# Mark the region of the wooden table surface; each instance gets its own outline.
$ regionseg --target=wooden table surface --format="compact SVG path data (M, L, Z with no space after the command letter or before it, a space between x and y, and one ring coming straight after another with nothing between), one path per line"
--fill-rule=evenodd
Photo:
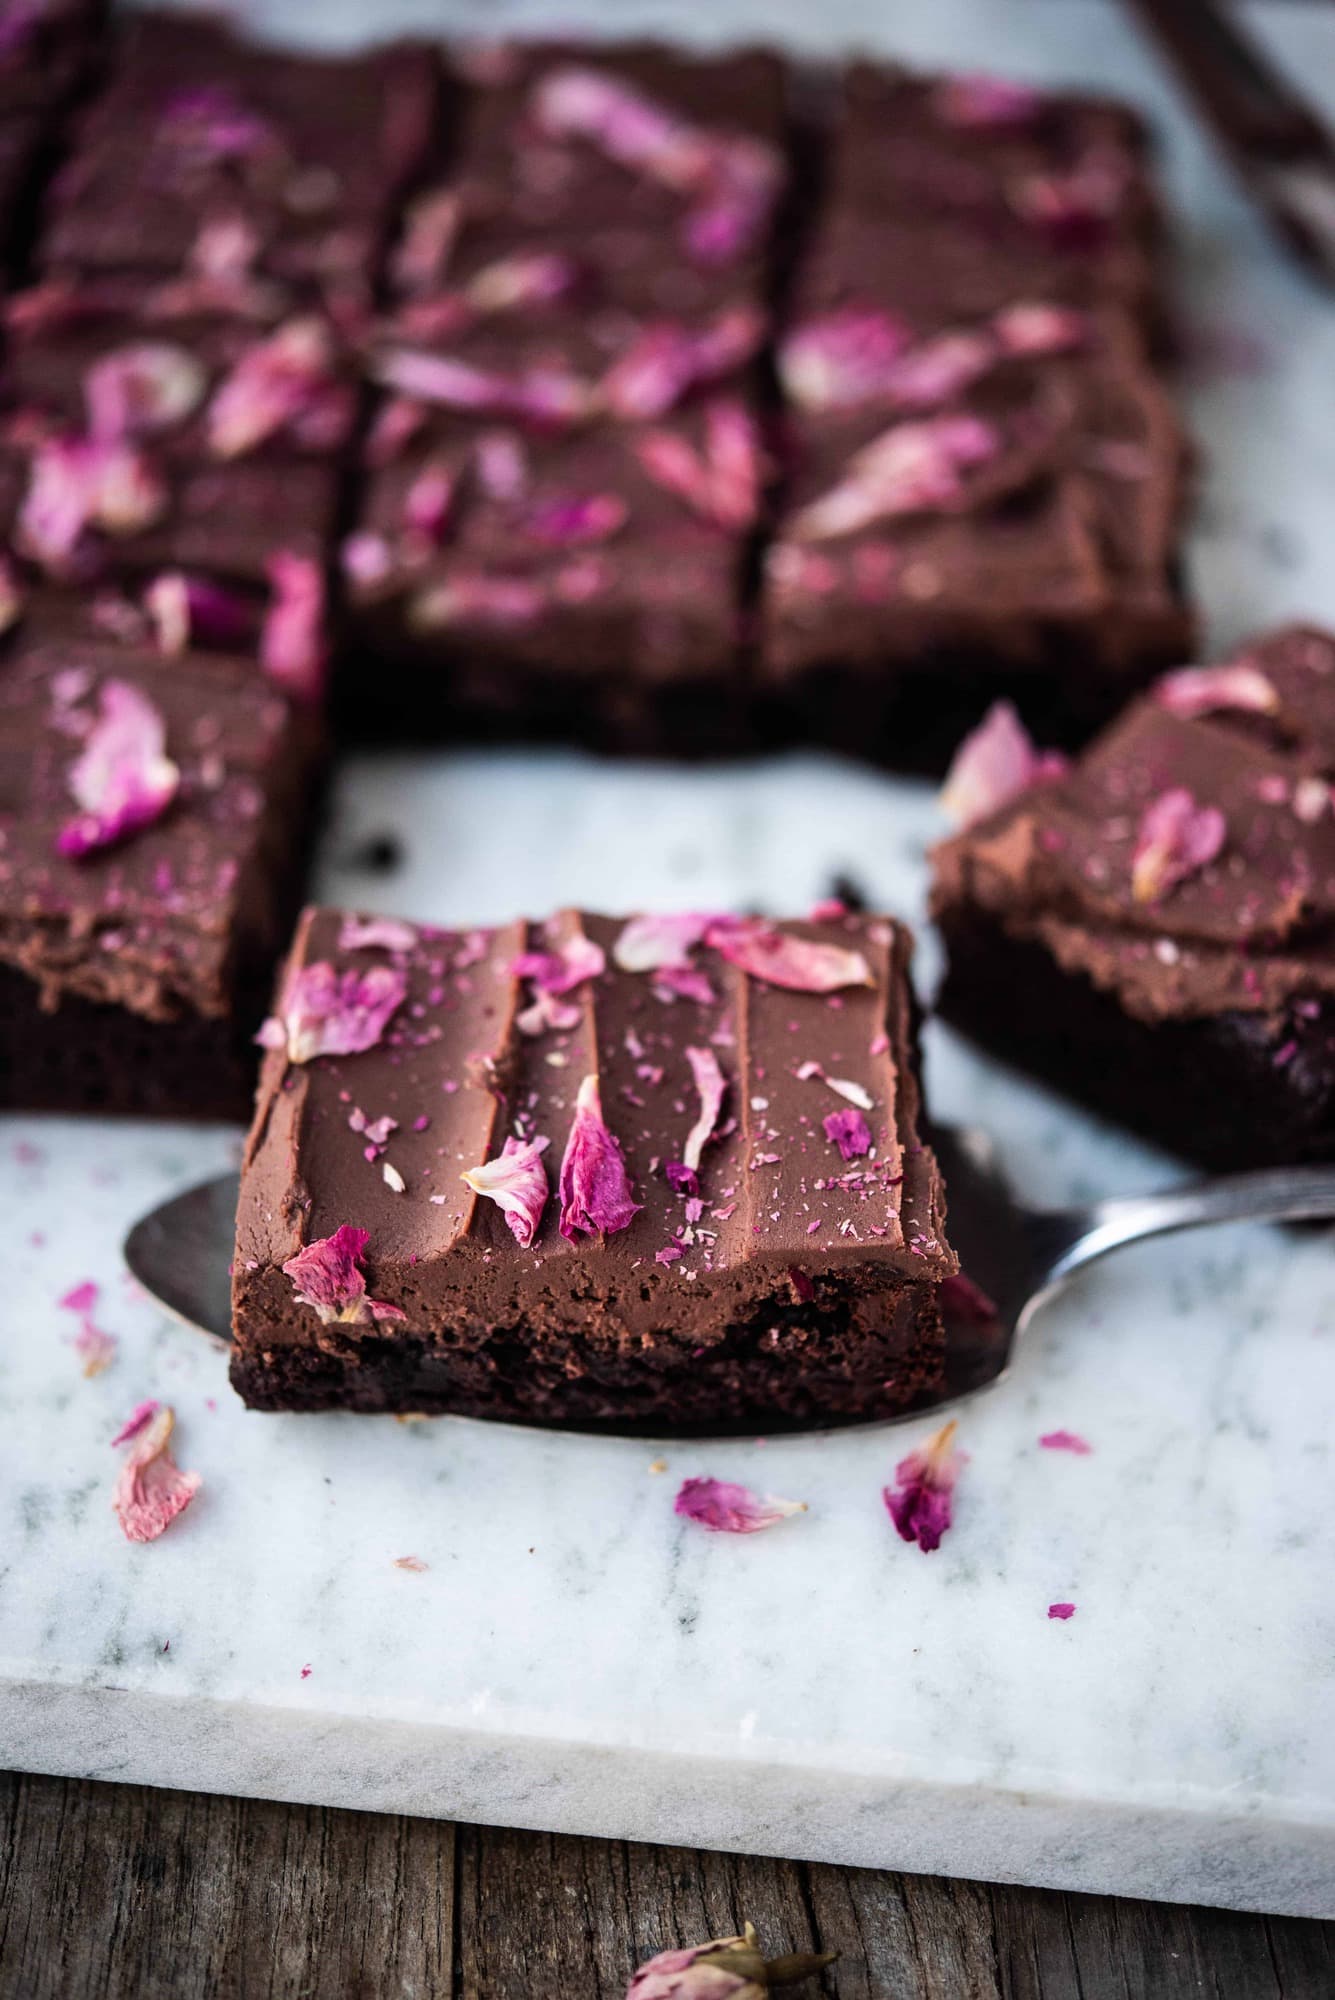
M1335 1992L1335 1925L627 1844L42 1777L0 1775L0 2000L620 2000L633 1965L665 1946L732 1932L749 1917L769 1950L838 1949L843 1956L822 1983L788 1991L841 2000L1165 2000L1328 2000Z

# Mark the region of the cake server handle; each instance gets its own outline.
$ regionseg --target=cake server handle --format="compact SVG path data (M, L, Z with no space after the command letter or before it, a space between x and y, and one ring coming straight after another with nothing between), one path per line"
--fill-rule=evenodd
M1045 1272L1045 1287L1055 1284L1083 1266L1123 1246L1156 1235L1212 1224L1241 1221L1287 1222L1335 1219L1335 1164L1262 1169L1204 1180L1152 1194L1105 1199L1083 1208L1049 1213L1029 1213L1025 1219L1030 1246Z

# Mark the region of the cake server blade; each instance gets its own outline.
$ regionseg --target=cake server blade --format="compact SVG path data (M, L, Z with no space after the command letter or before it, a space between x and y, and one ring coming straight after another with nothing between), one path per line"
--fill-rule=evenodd
M906 1417L988 1387L1001 1377L1034 1313L1082 1266L1145 1237L1218 1222L1335 1220L1335 1165L1274 1168L1188 1183L1156 1193L1107 1200L1057 1212L1027 1209L1016 1201L997 1163L995 1146L985 1133L971 1128L935 1127L932 1137L948 1190L948 1233L969 1282L947 1299L950 1362L944 1389L903 1412ZM187 1324L223 1341L230 1339L230 1278L239 1178L234 1172L203 1183L155 1208L132 1227L124 1243L124 1257L134 1277L164 1307Z

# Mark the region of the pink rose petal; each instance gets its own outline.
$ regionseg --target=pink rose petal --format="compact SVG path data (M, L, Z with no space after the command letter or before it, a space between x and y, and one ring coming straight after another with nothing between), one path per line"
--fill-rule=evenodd
M520 1033L533 1038L551 1031L566 1032L577 1026L581 1018L581 1009L578 1004L564 1001L555 993L540 987L536 991L530 1004L516 1013L515 1024Z
M565 425L585 416L591 398L588 385L565 369L536 367L512 376L486 370L448 356L399 347L382 353L373 364L377 380L401 394L419 401L479 415L525 419L542 424Z
M1094 152L1067 171L1026 175L1011 191L1013 209L1057 249L1085 253L1102 247L1108 240L1111 223L1125 203L1129 185L1128 165L1120 155Z
M572 1241L578 1233L616 1232L627 1227L641 1206L633 1200L620 1145L603 1120L597 1074L584 1077L578 1092L574 1118L561 1166L559 1180L561 1234Z
M698 263L715 266L732 264L757 243L769 219L784 176L780 156L765 142L739 135L712 141L696 201L687 213L682 234L687 253Z
M1074 1602L1056 1602L1049 1605L1047 1615L1050 1620L1058 1620L1065 1621L1074 1616L1077 1608Z
M759 1496L746 1486L708 1477L698 1477L684 1480L674 1502L674 1513L713 1532L745 1534L767 1529L796 1514L807 1511L807 1503Z
M1040 1436L1038 1442L1041 1447L1049 1450L1070 1452L1075 1455L1089 1455L1093 1449L1085 1439L1078 1434L1064 1429L1059 1429Z
M159 650L176 657L196 646L211 650L237 650L249 643L254 623L251 607L244 599L211 580L178 572L162 572L144 591L144 607L152 621Z
M394 1559L393 1566L397 1569L412 1573L423 1573L429 1570L429 1565L419 1557L409 1555Z
M687 1137L682 1154L682 1163L691 1172L698 1172L704 1146L712 1136L717 1124L726 1088L726 1082L714 1052L710 1048L686 1047L685 1052L700 1100L700 1112Z
M628 510L625 500L611 492L547 500L536 505L524 520L524 532L535 541L547 546L581 545L606 541L618 533L627 520Z
M1018 301L1002 309L993 316L991 324L993 334L1002 351L1010 356L1033 357L1076 351L1086 343L1090 332L1088 317L1078 310L1045 302Z
M160 711L136 686L116 679L103 683L99 698L99 715L86 736L82 753L68 772L68 787L81 812L62 826L55 843L59 854L76 858L123 840L159 818L175 797L180 783L180 771L166 754L166 726Z
M331 334L325 322L313 316L291 320L247 350L215 392L207 413L208 444L214 455L228 460L245 454L282 432L289 432L300 442L331 447L339 442L351 417L350 398L339 378Z
M460 195L455 190L430 190L414 198L407 209L401 237L391 256L390 267L395 289L402 291L416 291L440 283L444 277L463 219L463 205Z
M1152 801L1142 816L1133 854L1131 884L1134 900L1153 903L1180 882L1199 872L1218 856L1228 835L1225 816L1216 806L1200 807L1186 787L1171 787Z
M883 1501L902 1540L917 1544L925 1553L937 1549L952 1520L952 1496L963 1461L953 1442L958 1425L952 1419L922 1446L906 1455L895 1468L895 1486L883 1489Z
M344 1055L362 1052L379 1044L389 1021L406 996L408 982L400 968L376 965L364 972L353 970L337 972L332 964L320 960L297 971L288 981L279 1017L267 1019L256 1038L265 1048L285 1049L289 1061L302 1064L323 1055Z
M144 1543L157 1539L194 1498L202 1485L200 1474L183 1472L177 1467L169 1447L175 1419L171 1406L162 1406L135 1436L118 1477L112 1502L127 1540Z
M260 659L263 669L280 687L301 701L314 701L322 694L328 653L325 631L325 585L321 567L313 558L278 550L265 564L273 596L264 617L260 641Z
M827 1114L823 1119L823 1129L828 1140L837 1146L844 1161L867 1155L871 1148L872 1140L870 1130L860 1110L851 1108Z
M130 1441L141 1433L158 1413L160 1406L157 1400L147 1399L140 1402L134 1409L121 1428L111 1441L112 1448L118 1447Z
M166 505L166 489L141 452L122 440L56 438L40 443L33 455L27 487L18 518L16 534L19 550L58 576L67 573L89 528L115 536L133 535L158 519Z
M338 940L339 952L380 948L394 952L411 951L418 942L418 933L412 925L398 920L382 917L363 918L350 914L343 918Z
M563 943L544 950L523 952L513 959L508 968L509 976L516 979L526 979L542 992L565 994L581 983L601 975L605 971L606 959L602 948L581 933L577 933Z
M706 447L701 455L681 433L663 429L645 429L634 438L635 451L645 475L678 496L704 518L728 529L744 530L753 524L758 510L761 478L761 456L758 436L753 419L743 405L733 400L716 399L706 409Z
M885 387L893 402L906 409L929 409L956 400L991 370L997 358L997 348L989 334L975 330L946 331L916 346L892 365Z
M473 311L483 315L511 311L519 307L547 304L561 298L573 289L579 278L579 269L573 259L558 251L516 252L480 269L468 282L463 296Z
M791 402L812 411L853 408L883 393L893 366L912 342L911 329L899 315L873 307L845 306L797 325L786 336L777 355L780 378Z
M1063 776L1070 765L1060 751L1038 752L1012 704L1005 699L994 703L981 723L963 739L955 754L939 799L941 807L959 828L967 828L992 815L1035 783Z
M766 320L758 308L744 305L727 308L702 330L666 320L646 326L629 349L611 367L599 387L598 400L617 418L634 421L653 421L665 416L692 390L732 374L754 356L765 336Z
M872 973L862 952L793 936L760 919L723 918L712 921L704 942L750 976L789 990L811 993L828 993L852 986L873 985Z
M918 512L948 512L958 510L968 497L964 473L994 458L1001 449L1001 438L994 426L977 417L951 414L896 424L851 457L843 480L797 513L787 522L786 535L800 541L820 541L840 538L881 520Z
M1242 661L1216 666L1187 667L1165 674L1153 686L1153 699L1179 717L1187 720L1222 709L1271 715L1279 709L1279 696L1273 685L1256 667Z
M368 1298L361 1263L370 1236L368 1231L345 1224L330 1236L309 1243L281 1266L291 1281L296 1301L313 1307L322 1323L362 1324L407 1318L400 1307Z
M942 1280L939 1290L941 1306L948 1318L978 1326L996 1327L999 1322L999 1310L994 1300L964 1272L956 1272Z
M111 351L92 364L83 381L90 436L100 440L117 441L152 436L185 421L201 403L207 384L200 362L184 348L165 342L139 342Z
M626 924L613 945L613 960L621 970L634 973L689 966L691 949L701 942L714 917L706 913L688 912L667 915L647 914L632 917Z
M503 1212L507 1224L522 1249L532 1246L548 1196L548 1182L541 1156L550 1143L547 1137L540 1135L526 1142L507 1135L500 1155L478 1167L466 1170L460 1177L477 1194L496 1202Z
M402 517L404 525L410 534L429 547L438 547L443 543L454 514L457 498L457 482L449 466L430 461L415 474L403 498Z

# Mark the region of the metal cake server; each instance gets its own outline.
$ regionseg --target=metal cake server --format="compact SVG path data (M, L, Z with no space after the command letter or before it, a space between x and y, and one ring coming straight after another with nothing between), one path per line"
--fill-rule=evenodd
M1335 1164L1273 1168L1183 1184L1157 1193L1103 1200L1082 1207L1048 1211L1027 1209L1015 1200L996 1162L994 1145L985 1133L971 1128L936 1127L932 1136L948 1189L950 1239L969 1281L951 1309L951 1364L946 1386L927 1403L916 1402L906 1416L988 1387L1002 1376L1034 1314L1082 1267L1127 1244L1155 1235L1221 1222L1335 1220ZM132 1274L165 1308L191 1326L224 1341L230 1338L229 1273L239 1178L234 1172L203 1183L162 1204L135 1224L125 1239L124 1254Z

